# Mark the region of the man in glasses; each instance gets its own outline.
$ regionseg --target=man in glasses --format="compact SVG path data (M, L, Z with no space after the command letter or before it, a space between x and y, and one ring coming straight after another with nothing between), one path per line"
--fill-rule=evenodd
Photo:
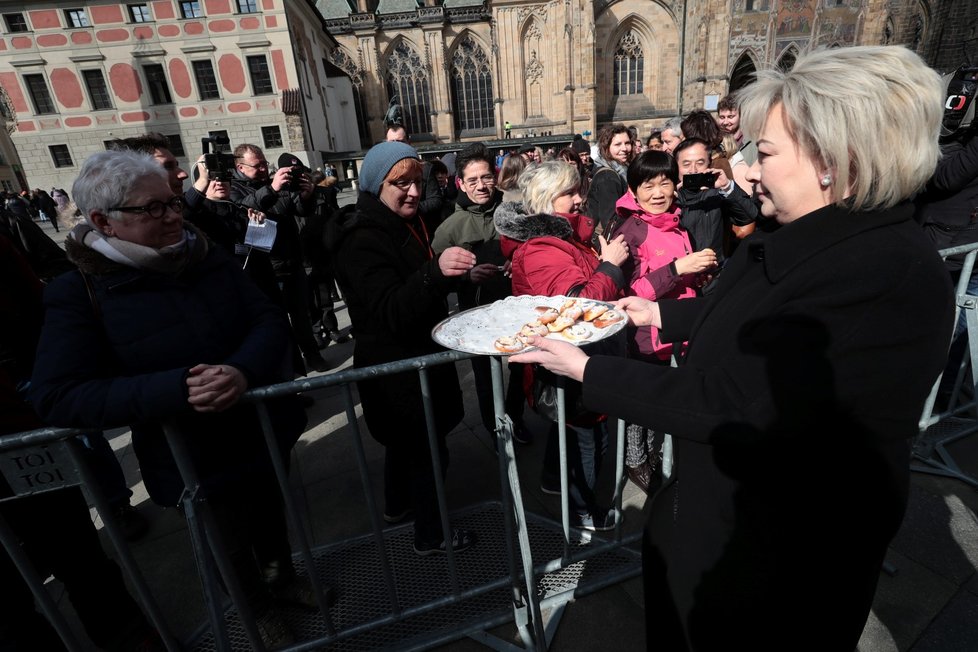
M319 352L319 346L315 339L307 302L307 280L300 242L297 218L302 218L313 214L315 207L314 187L308 174L298 166L283 166L270 175L268 162L261 148L252 144L240 144L233 152L236 162L231 188L230 200L237 204L263 212L277 224L277 236L269 254L292 326L296 342L302 354L306 370L325 371L330 367Z
M476 265L468 272L467 281L459 292L459 307L465 309L487 304L510 295L512 290L508 271L510 263L502 254L494 222L494 212L502 201L502 192L497 188L493 156L483 143L475 143L462 150L456 158L457 177L460 190L455 211L436 230L431 244L437 254L453 246L461 246L476 254ZM489 433L495 432L495 421L490 370L488 358L481 356L472 360L473 371L482 420ZM523 396L522 383L518 375L511 375L510 388L506 398L506 409L514 423L514 436L521 444L530 442L522 427Z

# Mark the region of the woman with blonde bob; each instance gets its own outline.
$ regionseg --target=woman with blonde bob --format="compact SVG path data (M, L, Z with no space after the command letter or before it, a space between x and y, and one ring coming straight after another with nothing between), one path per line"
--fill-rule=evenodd
M609 242L600 235L601 255L596 254L589 245L595 229L594 220L581 214L580 176L576 168L562 161L551 161L529 166L518 179L524 200L522 204L505 202L496 209L494 220L503 254L512 261L513 295L576 296L612 302L621 297L626 281L620 266L629 256L623 236ZM613 513L598 507L594 493L596 478L607 443L606 432L601 414L591 413L568 418L567 442L569 477L570 525L589 530L608 530L614 526ZM557 428L555 422L549 432L541 484L546 493L561 493ZM525 372L532 375L532 367Z
M729 262L714 293L706 298L654 302L630 296L617 303L634 325L659 327L664 339L690 342L678 369L586 353L546 338L532 341L540 350L514 357L582 381L584 406L674 435L674 474L654 499L643 547L649 647L672 650L754 649L853 650L856 646L871 606L884 555L903 518L909 485L909 447L926 395L944 363L954 310L951 288L940 259L914 222L908 198L924 186L936 166L943 94L940 78L913 53L903 47L856 47L815 52L799 57L792 71L764 71L740 96L742 124L758 144L759 156L747 175L757 188L762 214L780 226L746 240ZM901 157L886 156L901 142Z

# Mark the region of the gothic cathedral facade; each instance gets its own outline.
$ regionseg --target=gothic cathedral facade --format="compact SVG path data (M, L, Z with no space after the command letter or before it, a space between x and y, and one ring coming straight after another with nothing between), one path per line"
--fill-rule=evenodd
M412 141L438 143L505 137L507 124L513 137L538 134L595 133L604 123L619 122L637 126L642 134L670 117L712 105L720 97L748 83L754 70L767 66L790 67L797 55L811 48L890 43L914 48L932 65L952 70L976 53L976 2L947 0L550 0L318 0L317 6L337 44L331 62L347 73L352 81L362 147L383 139L383 118L392 99L402 105Z

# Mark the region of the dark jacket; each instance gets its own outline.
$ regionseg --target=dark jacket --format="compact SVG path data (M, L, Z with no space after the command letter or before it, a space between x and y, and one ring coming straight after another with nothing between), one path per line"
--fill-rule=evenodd
M369 193L361 193L355 206L344 207L336 218L327 224L327 243L334 256L336 278L345 298L355 335L354 366L363 367L444 351L431 338L431 328L447 316L447 295L458 288L459 281L442 275L436 256L411 233L406 222ZM373 437L382 443L410 432L416 435L425 431L422 397L417 373L412 371L359 382L358 386L365 419ZM461 420L463 413L460 388L454 365L441 365L428 371L438 430L445 434ZM423 237L420 219L416 217L409 222L418 236Z
M230 200L236 204L261 211L277 223L277 233L275 242L269 254L275 272L279 275L288 275L297 273L303 270L302 250L300 244L297 218L309 214L313 208L313 197L304 202L298 193L285 190L277 193L271 186L271 180L251 180L235 170L231 186Z
M943 155L932 178L923 193L916 199L917 210L916 218L938 250L978 242L978 138L973 131L971 138L965 143L957 141L947 144L943 149ZM959 271L964 257L955 257L946 262L951 271Z
M230 489L256 473L271 473L255 407L242 403L217 414L199 414L188 404L187 371L199 363L232 365L242 371L251 388L289 379L288 359L290 336L287 320L221 248L211 247L204 258L174 277L142 271L115 263L92 250L68 239L69 256L92 281L98 314L79 271L60 276L45 291L45 320L37 355L30 398L38 414L50 425L104 429L131 425L134 447L150 497L161 505L176 505L183 486L159 424L165 420L185 432L188 446L208 487ZM277 432L286 451L302 432L306 415L293 402L280 400L269 406Z
M682 188L678 191L676 200L682 211L681 224L688 231L694 252L709 248L716 252L718 263L724 260L724 232L729 229L731 224L744 225L754 222L759 216L758 205L734 182L732 192L725 198L716 188L702 191Z
M689 341L688 352L677 369L606 357L592 357L584 373L585 405L674 436L674 481L655 496L647 531L646 609L650 618L675 612L680 620L664 618L649 630L662 635L664 649L685 636L693 649L728 649L741 643L758 650L780 649L804 631L803 650L853 650L870 609L883 556L902 519L909 485L909 439L915 435L924 400L944 363L955 306L944 265L911 219L912 207L905 203L889 211L855 214L830 205L769 233L758 233L736 250L711 297L661 302L664 338ZM829 594L831 618L825 619L825 596Z
M9 239L13 245L27 260L33 271L41 280L46 281L73 269L64 252L44 231L39 225L29 218L16 216L0 208L0 234Z
M502 192L496 190L488 203L480 205L472 202L464 192L459 195L455 212L450 215L433 234L432 247L437 254L452 246L460 246L476 254L476 264L490 264L501 266L507 261L500 248L499 236L494 225L494 212L502 201ZM459 304L462 310L490 303L511 295L511 279L500 273L479 284L464 282L459 292Z
M195 188L191 186L184 194L187 205L184 215L185 219L196 226L215 244L219 246L234 258L261 290L274 302L280 306L283 302L275 273L268 253L244 245L249 220L246 209L230 201L216 201L208 199Z
M430 233L434 233L441 223L446 215L451 214L451 210L454 204L445 197L445 193L439 185L431 163L426 161L423 165L423 179L421 193L421 200L419 204L419 215L424 221Z
M615 207L618 200L627 190L627 184L624 176L599 158L594 161L594 170L588 189L584 211L601 227L601 233L609 233L608 224L615 215Z

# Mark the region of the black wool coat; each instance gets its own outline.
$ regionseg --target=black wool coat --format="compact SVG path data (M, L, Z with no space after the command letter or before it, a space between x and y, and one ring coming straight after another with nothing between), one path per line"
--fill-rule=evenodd
M909 439L914 436L925 397L944 364L953 316L953 295L942 262L911 217L912 208L907 203L882 212L855 213L830 205L769 233L750 236L735 253L709 298L661 302L664 338L690 341L688 352L677 369L606 357L591 358L584 374L584 401L588 407L674 435L674 480L655 496L646 532L646 604L650 649L735 649L854 650L868 614L885 550L903 519L909 483Z
M178 503L184 486L160 425L165 420L186 434L186 444L207 490L235 492L245 483L253 486L258 478L271 479L272 470L254 404L241 402L219 413L199 413L187 402L189 369L199 363L232 365L242 372L251 388L291 379L290 335L285 315L260 292L231 257L218 247L209 247L205 257L173 276L128 267L112 261L93 250L68 239L68 254L91 281L96 307L79 272L66 273L47 286L44 296L45 316L32 379L31 404L46 423L58 426L100 429L131 426L134 448L149 495L157 503L168 507ZM307 418L293 396L269 400L269 411L282 451L285 455L304 430Z
M355 335L354 366L365 367L444 351L431 337L431 329L447 315L447 295L459 288L459 281L442 275L436 258L428 245L419 218L407 221L391 211L375 197L361 192L355 207L343 208L336 219L327 224L326 244L334 254L336 278L345 297ZM420 437L426 430L419 378L416 370L359 381L358 388L365 419L372 436L383 444L402 436ZM445 434L461 421L464 411L459 383L454 364L432 367L428 372L438 433Z

